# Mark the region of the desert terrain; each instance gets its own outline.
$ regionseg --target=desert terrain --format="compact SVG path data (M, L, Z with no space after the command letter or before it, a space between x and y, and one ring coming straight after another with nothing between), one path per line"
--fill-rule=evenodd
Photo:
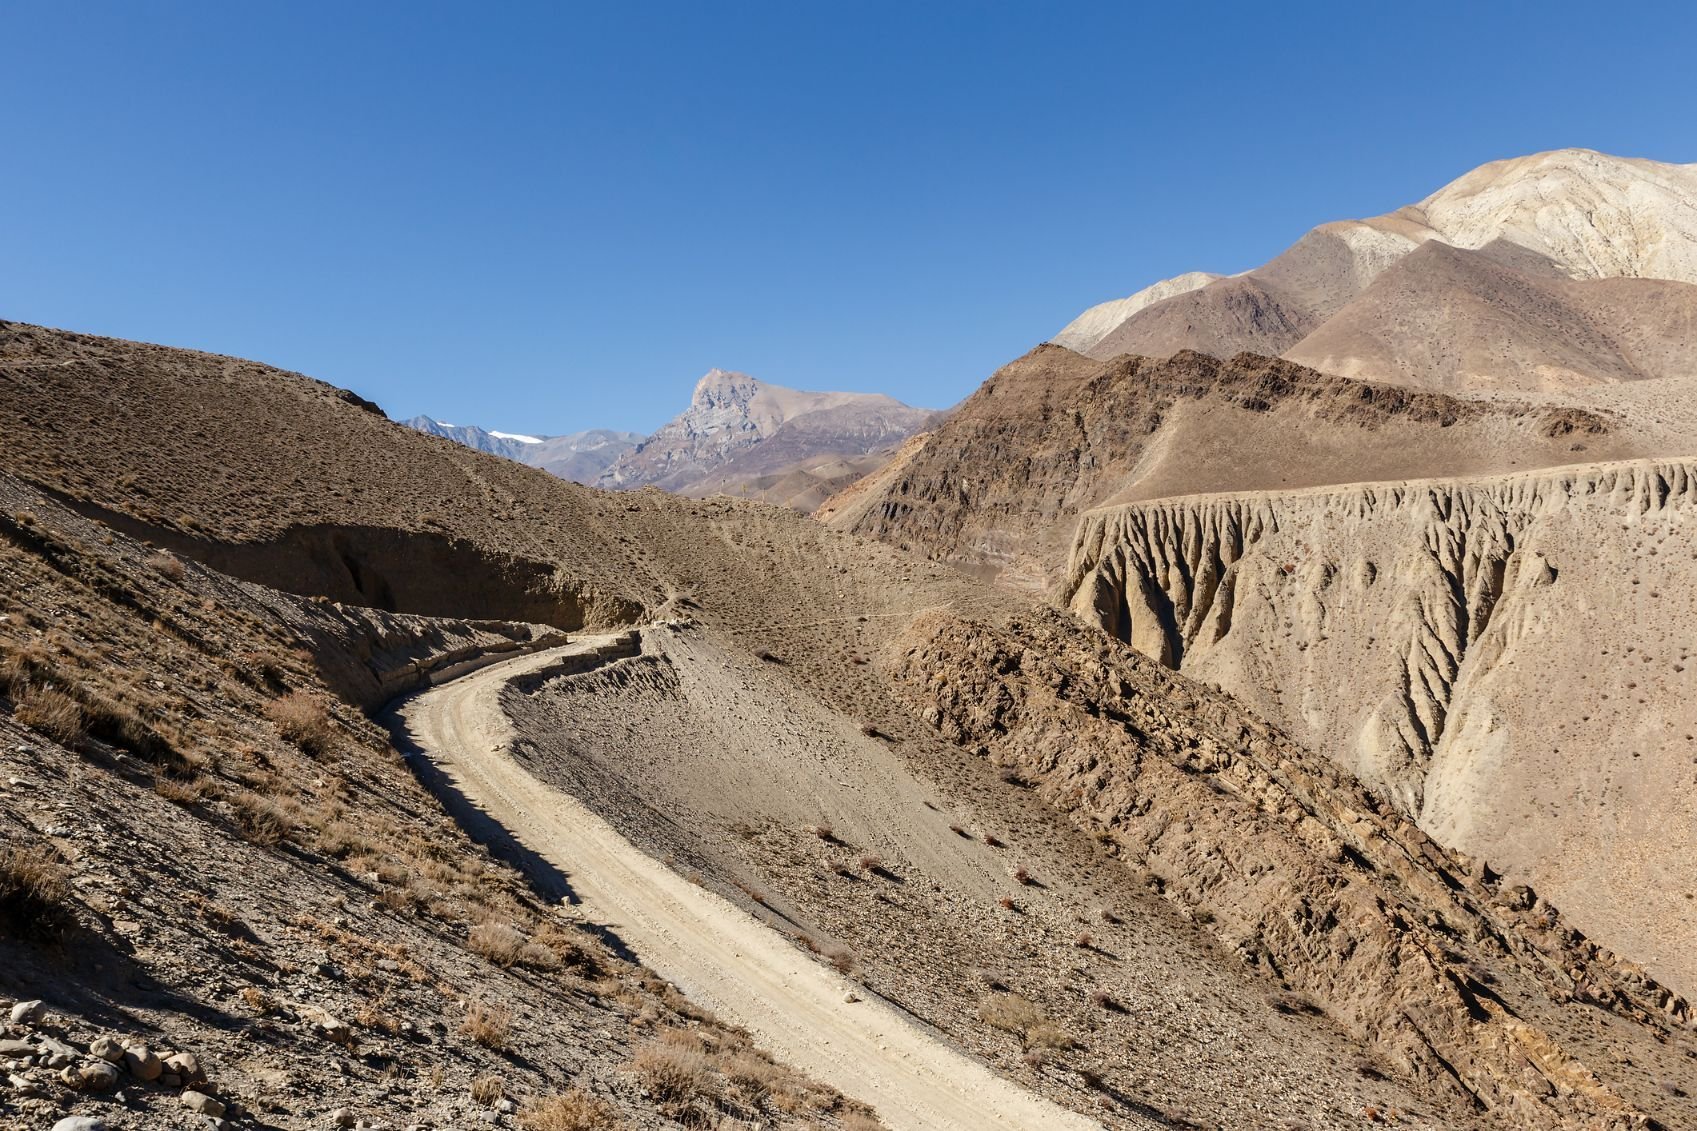
M1012 1126L1677 1127L1696 1121L1691 1010L1670 968L1647 964L1487 855L1462 854L1289 719L1162 664L1138 633L1095 624L941 561L768 504L644 491L601 493L394 423L356 395L257 363L13 324L0 327L5 543L10 850L40 882L22 895L62 924L54 938L8 938L1 993L44 1004L18 1021L7 1119L87 1112L129 1127L183 1102L181 1086L81 1083L97 1035L195 1054L225 1123L290 1128L334 1122L572 1126L986 1126L942 1097L964 1079ZM1635 435L1606 411L1389 392L1273 362L1197 358L1130 366L1169 383L1153 414L1288 412L1335 424L1363 452L1377 428L1473 451L1503 435L1547 456L1581 442L1595 458L1628 458ZM394 736L372 721L397 697L440 683L400 709ZM897 453L910 469L961 414ZM1092 518L1113 498L1082 491L1067 504ZM76 788L44 805L37 782L61 778Z

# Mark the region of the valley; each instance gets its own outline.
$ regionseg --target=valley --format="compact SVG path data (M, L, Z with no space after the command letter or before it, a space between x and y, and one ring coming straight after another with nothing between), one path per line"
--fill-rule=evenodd
M1599 1131L1697 1126L1697 972L1692 953L1697 722L1691 691L1697 417L1690 372L1697 204L1691 169L1568 150L1489 165L1390 215L1322 226L1254 272L1181 275L1091 310L940 414L876 394L802 392L713 369L682 414L647 438L596 430L553 438L390 418L360 393L240 358L0 321L0 992L6 996L0 1123L143 1128L189 1113L215 1127L820 1128L1458 1128Z

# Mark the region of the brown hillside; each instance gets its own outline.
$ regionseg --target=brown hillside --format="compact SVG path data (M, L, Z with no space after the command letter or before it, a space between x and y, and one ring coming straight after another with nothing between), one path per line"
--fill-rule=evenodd
M855 505L827 503L828 522L953 562L1021 589L1040 593L1061 578L1078 515L1097 505L1179 494L1292 487L1457 472L1478 473L1639 454L1644 442L1612 416L1557 406L1460 398L1332 377L1286 362L1246 354L1225 362L1194 352L1163 360L1125 357L1103 362L1045 345L1000 370L935 430L918 451L877 479L876 489L857 484Z
M904 1011L1025 1086L1114 1127L1360 1126L1367 1109L1414 1126L1677 1127L1697 1120L1689 1005L1561 922L1553 908L1448 854L1334 768L1238 706L1098 633L934 563L770 506L642 492L608 496L396 427L325 386L247 362L8 326L0 389L5 471L123 529L106 531L18 484L5 544L24 567L6 573L6 628L85 682L104 650L168 701L171 719L216 718L203 743L228 755L211 768L205 804L188 800L161 850L221 858L246 791L307 804L335 797L342 823L376 829L396 810L417 814L416 835L456 862L462 854L406 767L331 690L371 692L335 654L399 630L354 630L347 649L324 643L301 616L411 625L411 635L492 643L579 624L640 625L640 651L510 684L502 700L520 765L585 803L632 841L793 939L797 964L824 960L853 970L858 991ZM324 972L275 942L282 907L312 906L338 932L433 931L465 950L473 916L437 926L425 869L340 873L311 831L255 848L256 941L175 961L176 936L142 937L134 952L147 977L179 994L265 978L320 994ZM1238 360L1223 396L1205 358L1112 367L1047 350L1106 391L1147 366L1171 365L1160 419L1194 396L1251 419L1279 410L1440 436L1497 419L1451 399L1313 379L1294 367ZM535 1068L508 1071L515 1090L582 1074L639 1125L665 1125L667 1101L622 1065L622 1030L545 1030L537 1018L575 1014L579 992L521 972L456 965L459 1000L506 993L507 977L528 979L514 1025ZM268 740L249 761L272 691L210 691L224 644L245 645L244 613L277 647L317 653L278 669L288 688L314 692L364 751L302 761ZM14 697L5 706L47 768L110 802L128 829L158 825L155 778L121 793L110 764L52 741ZM169 606L91 573L73 611L62 578L88 556L146 554L125 530L180 548L193 590ZM122 1002L44 957L0 965L7 993L48 982L60 1012L94 1018ZM748 1115L747 1090L731 1070L734 1037L679 1041L711 1059L701 1085L742 1106L732 1118L777 1125L776 1099ZM124 844L55 835L34 816L10 836L87 852L91 868L126 859ZM1570 442L1606 421L1516 410L1499 426ZM278 1126L307 1126L287 1087L254 1069L243 1104L275 1103ZM688 1003L659 986L660 1005L632 995L629 1024L648 1032L673 1026ZM318 1109L359 1103L392 1120L407 1107L320 1076ZM205 872L184 868L156 917L225 889ZM504 609L548 613L540 629L464 624ZM182 625L186 653L142 646L154 622ZM543 912L515 891L517 930L539 935ZM77 915L102 938L119 931L79 895ZM74 548L60 551L27 532L18 509ZM177 1010L173 1043L204 1024L192 1010ZM89 628L122 617L123 648ZM331 967L352 970L357 940L330 954ZM256 580L307 594L304 601L257 589ZM1072 420L1057 396L1047 419ZM389 853L429 854L407 839Z

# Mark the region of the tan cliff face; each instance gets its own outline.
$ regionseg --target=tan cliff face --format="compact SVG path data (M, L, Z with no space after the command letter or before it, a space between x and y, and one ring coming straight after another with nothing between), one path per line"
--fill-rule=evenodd
M1168 499L1092 512L1081 525L1063 591L1073 612L1159 661L1226 690L1314 749L1328 752L1440 840L1527 877L1606 943L1639 957L1676 986L1697 985L1686 933L1697 883L1690 840L1697 815L1697 697L1687 635L1697 616L1690 583L1697 570L1690 546L1697 517L1697 464L1674 460L1585 466L1491 479L1382 483L1289 493L1253 493Z

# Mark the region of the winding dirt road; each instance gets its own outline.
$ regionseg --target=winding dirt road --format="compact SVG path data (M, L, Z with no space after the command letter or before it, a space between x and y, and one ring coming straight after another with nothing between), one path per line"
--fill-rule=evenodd
M614 641L608 636L584 638L562 647L504 661L398 701L390 712L456 788L532 852L569 876L585 917L616 932L648 966L677 985L692 1000L752 1032L771 1055L874 1107L889 1128L918 1131L1084 1131L1102 1126L1007 1081L873 997L850 1004L844 998L865 989L807 957L773 931L728 901L689 882L636 847L584 805L532 776L505 753L514 735L498 699L507 680Z

